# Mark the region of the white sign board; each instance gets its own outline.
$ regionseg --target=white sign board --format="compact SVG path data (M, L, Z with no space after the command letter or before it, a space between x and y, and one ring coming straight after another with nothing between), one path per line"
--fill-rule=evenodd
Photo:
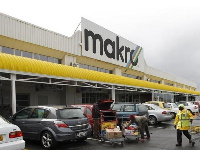
M137 66L137 70L141 70L138 68L139 64L144 64L144 60L143 56L142 47L139 46L129 41L98 25L84 18L81 19L82 40L82 56L84 56L113 64L114 64L125 67L134 69L134 66Z

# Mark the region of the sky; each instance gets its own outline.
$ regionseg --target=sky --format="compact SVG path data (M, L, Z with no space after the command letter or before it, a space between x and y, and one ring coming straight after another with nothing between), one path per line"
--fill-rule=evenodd
M117 34L142 47L144 51L144 57L148 66L152 67L157 69L186 79L192 81L197 84L197 90L200 91L200 82L199 78L200 74L200 70L199 66L200 62L200 2L197 0L188 1L190 0L16 0L0 0L0 12L5 14L41 27L70 37L74 33L81 20L81 16Z

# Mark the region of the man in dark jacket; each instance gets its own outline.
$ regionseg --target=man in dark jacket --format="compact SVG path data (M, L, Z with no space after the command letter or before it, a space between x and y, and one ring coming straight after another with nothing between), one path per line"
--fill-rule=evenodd
M143 142L144 142L144 131L145 131L147 136L146 139L150 139L150 135L148 127L148 121L147 117L143 116L138 116L130 115L130 121L128 125L127 126L127 127L131 125L133 123L134 123L138 126L141 136L141 137L140 141Z
M99 139L99 124L100 116L99 103L97 102L93 104L92 113L92 117L94 122L93 127L93 136L94 138Z

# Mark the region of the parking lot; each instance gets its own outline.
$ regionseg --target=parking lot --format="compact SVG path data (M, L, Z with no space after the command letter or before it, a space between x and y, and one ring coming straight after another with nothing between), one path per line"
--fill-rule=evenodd
M149 129L152 134L151 135L151 139L149 140L145 140L144 144L140 142L138 143L133 141L129 142L125 141L123 148L121 145L115 144L113 148L110 142L101 143L101 141L96 140L92 138L88 138L86 141L82 142L72 142L58 143L57 148L56 146L55 150L92 150L113 149L123 149L130 150L134 149L155 150L166 150L168 149L173 150L177 149L186 150L190 149L195 150L199 149L200 145L200 141L196 141L194 147L192 147L189 143L187 138L183 135L183 142L182 147L177 147L175 146L176 142L176 131L173 127L173 124L174 120L173 120L169 122L164 122L160 124L153 126L149 126ZM26 149L31 150L42 150L44 149L40 144L39 142L31 141L26 141ZM194 120L193 124L196 125L200 125L200 117L197 117L198 120ZM200 134L196 136L200 138Z

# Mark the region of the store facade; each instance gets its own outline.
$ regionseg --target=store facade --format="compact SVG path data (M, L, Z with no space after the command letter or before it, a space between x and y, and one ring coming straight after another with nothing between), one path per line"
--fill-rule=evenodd
M148 66L145 61L143 53L143 48L104 28L84 18L81 19L81 31L77 31L71 38L36 26L0 13L0 82L0 86L1 108L5 108L4 110L12 109L12 114L24 107L31 105L65 105L85 103L93 103L100 99L111 98L117 102L143 102L151 100L174 101L179 100L181 96L186 100L194 100L200 93L196 89L196 84L188 80L160 71Z

